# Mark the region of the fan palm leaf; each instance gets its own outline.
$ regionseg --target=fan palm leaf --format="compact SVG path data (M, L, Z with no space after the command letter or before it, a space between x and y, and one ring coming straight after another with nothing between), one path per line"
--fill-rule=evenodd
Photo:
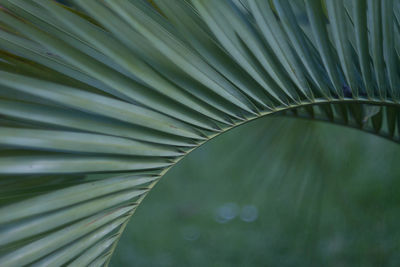
M181 1L97 0L74 1L73 9L51 0L0 0L0 266L47 265L101 266L107 264L119 238L132 214L148 192L171 167L191 151L216 136L249 121L268 115L289 116L326 121L355 128L381 136L398 143L400 139L399 88L400 38L400 2L396 0L379 1L307 0L303 1L273 0L210 1L204 0Z

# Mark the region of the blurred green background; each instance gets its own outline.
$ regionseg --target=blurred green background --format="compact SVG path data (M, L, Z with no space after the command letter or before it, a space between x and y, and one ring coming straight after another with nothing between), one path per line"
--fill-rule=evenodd
M352 129L328 124L278 117L266 117L234 129L218 137L196 150L170 170L148 195L131 220L112 259L111 266L400 266L400 193L400 146L384 139Z

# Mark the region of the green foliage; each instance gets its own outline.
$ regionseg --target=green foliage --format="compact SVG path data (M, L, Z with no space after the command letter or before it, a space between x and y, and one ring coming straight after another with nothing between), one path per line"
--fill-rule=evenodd
M209 142L186 157L167 173L142 203L122 236L111 262L111 266L219 266L330 266L352 267L397 266L400 262L398 253L400 233L398 226L399 211L400 167L396 162L400 154L400 147L386 140L351 129L296 119L268 116L233 130ZM258 211L255 217L251 209Z
M371 132L397 142L399 138L399 32L400 8L399 1L346 1L342 0L272 1L257 1L157 0L150 3L140 0L75 0L72 9L51 0L0 0L0 262L2 266L43 265L106 265L128 220L148 191L173 165L194 149L210 139L234 127L266 115L277 114L330 121Z

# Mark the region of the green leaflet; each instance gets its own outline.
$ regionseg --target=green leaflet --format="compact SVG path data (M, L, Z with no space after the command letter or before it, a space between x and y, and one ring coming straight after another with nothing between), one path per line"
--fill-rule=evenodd
M318 1L307 1L306 4L307 13L310 20L310 23L315 43L322 59L325 68L332 83L336 93L339 97L343 97L342 85L341 85L335 64L335 59L330 46L328 34L324 26L325 23L323 15L321 11L322 7Z
M347 20L346 11L342 0L333 1L331 0L326 1L330 24L332 25L333 38L342 68L348 84L352 93L357 96L358 94L358 87L357 89L355 70L354 63L352 59L351 43L348 39L347 26Z
M120 207L87 218L62 229L52 233L40 239L6 254L0 258L3 266L7 266L24 265L36 260L46 255L51 252L53 252L65 245L70 243L101 226L111 222L116 219L123 216L130 211L132 207L127 206L125 207ZM108 224L108 227L113 227L113 224Z
M0 72L0 84L25 93L34 95L51 101L66 106L96 114L98 104L102 106L101 114L127 122L177 135L192 138L199 138L193 130L179 122L169 118L163 115L144 108L139 106L94 94L68 87L65 87L44 81L28 78L22 76L4 72ZM33 91L31 88L35 88Z
M91 199L95 199L100 196L105 196L111 193L127 189L154 181L157 177L149 176L141 177L137 175L119 175L121 176L109 177L107 179L96 181L82 183L82 184L65 188L66 189L59 190L20 202L1 208L1 213L5 215L1 217L0 222L2 224L10 222L19 219L44 213L72 205L79 204ZM32 208L27 206L28 203L32 204Z
M51 155L49 154L40 154L33 156L16 155L10 156L9 153L1 153L0 158L0 174L26 174L65 173L94 173L101 172L124 171L155 169L169 166L173 163L165 159L132 158L112 156L91 156L64 154Z
M63 129L73 129L90 132L99 133L105 135L111 135L150 142L178 146L192 146L195 144L188 139L177 137L173 135L168 135L152 131L145 128L137 127L117 120L107 119L106 117L96 116L86 113L63 108L37 104L0 99L0 114L4 116L8 116L15 120L29 121L32 123L37 123L43 125L49 125L46 127L60 127Z
M380 98L385 99L386 97L387 83L385 79L384 64L383 47L382 24L382 20L381 7L380 2L376 1L368 0L368 28L370 33L370 37L371 47L370 46L372 60L374 67L374 71Z
M14 128L10 128L0 127L0 145L4 145L14 147L44 150L70 152L81 152L101 154L132 155L130 156L169 156L169 157L182 155L180 153L169 150L167 148L144 143L137 141L102 135L79 133L75 133L60 131L34 130L29 130Z
M368 36L367 19L367 15L365 11L366 7L366 1L360 0L355 0L353 10L354 14L354 26L356 37L356 48L358 55L360 66L364 84L364 86L369 97L371 97L374 95L372 79L371 75L369 55L368 47L369 43Z

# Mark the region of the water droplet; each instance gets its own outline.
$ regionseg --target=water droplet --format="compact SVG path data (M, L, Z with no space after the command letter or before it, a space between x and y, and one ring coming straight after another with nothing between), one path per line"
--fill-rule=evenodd
M247 205L242 208L240 215L241 220L245 222L251 222L255 221L258 217L258 210L256 206L252 205Z
M236 203L228 202L230 203L226 203L221 206L216 210L215 219L217 222L221 223L225 223L235 218L238 214L239 208L237 204Z

